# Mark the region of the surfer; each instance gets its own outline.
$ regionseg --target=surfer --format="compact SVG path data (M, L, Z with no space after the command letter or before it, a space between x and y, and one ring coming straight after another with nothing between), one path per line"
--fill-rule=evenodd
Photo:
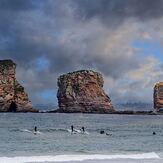
M156 132L153 132L153 135L156 135Z
M85 127L82 127L82 132L85 133Z
M34 129L35 132L37 132L37 126L35 126Z
M103 129L102 131L101 129L100 134L104 134L105 133Z
M72 124L71 128L71 132L74 132L74 126Z

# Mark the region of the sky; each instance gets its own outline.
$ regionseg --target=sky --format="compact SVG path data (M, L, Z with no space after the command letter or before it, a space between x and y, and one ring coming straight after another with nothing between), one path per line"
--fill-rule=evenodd
M57 79L59 75L72 71L83 69L91 69L100 72L104 78L104 89L111 98L113 104L131 102L143 102L152 103L153 97L153 87L156 82L163 81L163 14L163 0L72 0L0 0L0 59L12 59L17 65L17 79L25 88L28 93L29 97L33 104L45 104L52 103L57 104L57 100L56 96L57 90Z

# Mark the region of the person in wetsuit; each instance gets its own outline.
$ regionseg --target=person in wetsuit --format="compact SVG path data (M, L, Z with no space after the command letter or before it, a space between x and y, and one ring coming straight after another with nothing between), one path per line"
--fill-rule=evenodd
M37 126L35 126L34 131L37 132Z
M72 124L71 128L71 132L75 131L74 130L74 126Z
M156 132L153 132L153 135L156 135Z
M101 129L100 134L104 134L105 132L106 131L102 130Z
M85 130L85 127L82 127L82 131L84 134Z

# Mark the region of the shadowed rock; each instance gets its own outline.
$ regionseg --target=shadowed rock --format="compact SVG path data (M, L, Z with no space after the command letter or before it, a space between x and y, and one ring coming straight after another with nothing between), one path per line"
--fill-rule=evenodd
M0 60L0 112L37 112L37 110L33 109L31 103L28 98L28 96L24 89L25 88L21 86L16 79L15 75L16 73L16 64L11 60Z
M90 70L80 70L82 71L78 71L62 75L58 78L58 87L59 87L57 95L59 107L59 112L66 112L71 113L75 112L92 113L106 113L114 111L114 109L111 103L111 101L109 97L104 91L102 88L104 83L103 78L101 74Z

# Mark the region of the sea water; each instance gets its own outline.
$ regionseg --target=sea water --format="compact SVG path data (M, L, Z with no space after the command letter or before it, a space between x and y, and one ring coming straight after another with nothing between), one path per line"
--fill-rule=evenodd
M70 114L48 113L0 113L0 163L25 163L42 162L46 163L59 162L76 162L93 163L97 162L104 163L163 163L163 116L159 115L126 115L82 114ZM78 132L73 135L70 131L72 124ZM83 125L88 133L83 134L80 130ZM33 130L36 125L38 129L38 133L34 134ZM105 131L104 134L100 134L101 129ZM156 135L151 134L156 131Z

